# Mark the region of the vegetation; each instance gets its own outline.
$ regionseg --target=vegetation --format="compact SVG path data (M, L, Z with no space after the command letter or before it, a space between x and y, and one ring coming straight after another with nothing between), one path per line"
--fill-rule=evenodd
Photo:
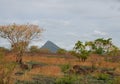
M27 46L29 45L30 41L36 38L39 38L42 31L43 30L38 27L40 26L30 24L22 25L13 24L11 25L0 26L0 37L1 37L8 40L11 45L11 49L17 54L16 61L16 62L21 63L22 63L22 58L23 54L26 50Z
M51 54L51 52L47 49L42 49L37 46L32 46L28 49L29 44L33 39L40 38L41 33L42 31L43 30L36 25L33 25L29 24L23 25L11 24L13 25L0 26L0 37L1 37L8 40L9 41L11 45L11 49L10 50L3 47L0 47L0 84L120 84L120 52L119 48L112 43L112 39L110 38L106 39L102 38L99 38L93 41L88 41L84 43L80 41L76 42L74 47L73 50L69 51L69 52L64 49L60 49L56 52L58 53ZM76 58L80 60L76 62ZM14 54L18 56L16 58ZM29 54L28 52L29 49ZM70 53L71 55L68 54ZM78 62L81 61L83 62Z
M59 54L63 54L63 55L67 53L67 50L63 49L58 49L57 53Z
M35 53L39 52L39 50L38 46L31 46L29 50L31 53Z
M87 51L84 44L80 41L78 41L75 45L73 53L74 57L75 55L79 60L80 61L81 60L82 62L86 62L85 61L89 55L89 51Z

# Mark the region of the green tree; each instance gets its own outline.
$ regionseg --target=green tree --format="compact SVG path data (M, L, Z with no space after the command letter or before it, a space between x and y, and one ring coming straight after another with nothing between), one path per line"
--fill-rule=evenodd
M84 44L80 41L78 41L75 45L74 49L72 50L74 51L73 54L75 56L79 59L80 62L80 60L84 62L87 58L89 56L89 52L87 51Z
M93 41L88 41L84 43L86 44L85 45L88 51L90 52L94 52L95 50L95 45Z
M105 54L109 53L112 46L112 38L105 39L103 38L99 38L94 41L95 47L95 52L98 54Z

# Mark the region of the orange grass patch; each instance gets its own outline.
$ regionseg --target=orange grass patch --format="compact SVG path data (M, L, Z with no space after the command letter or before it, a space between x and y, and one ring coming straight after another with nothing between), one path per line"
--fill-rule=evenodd
M42 75L55 77L59 77L63 75L63 73L61 71L60 67L56 66L45 66L41 67L33 69L29 72L28 73L28 74L35 75L39 74Z

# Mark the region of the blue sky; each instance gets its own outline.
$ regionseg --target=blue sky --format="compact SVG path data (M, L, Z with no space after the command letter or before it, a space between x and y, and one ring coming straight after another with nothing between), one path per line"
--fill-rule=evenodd
M41 40L39 41L32 42L32 45L36 45L41 46L48 40L52 41L53 42L59 46L66 49L72 49L74 45L77 40L85 41L94 40L97 38L102 38L100 37L109 38L113 38L113 43L119 46L120 46L120 38L119 40L120 32L120 0L0 0L0 25L16 23L19 24L25 24L27 23L36 24L38 25L45 30L42 35ZM7 41L2 39L0 41L0 46L7 46L9 45Z

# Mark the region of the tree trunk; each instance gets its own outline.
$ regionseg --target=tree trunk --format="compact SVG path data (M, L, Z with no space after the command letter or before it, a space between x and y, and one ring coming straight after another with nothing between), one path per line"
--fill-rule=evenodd
M22 53L18 53L16 58L16 62L19 64L22 64Z

